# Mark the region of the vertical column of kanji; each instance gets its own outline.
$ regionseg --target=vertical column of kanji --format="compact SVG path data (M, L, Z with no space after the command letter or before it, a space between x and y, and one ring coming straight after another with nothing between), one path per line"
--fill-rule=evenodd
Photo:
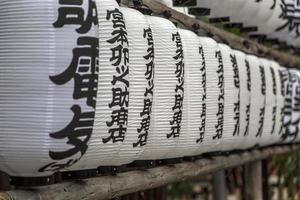
M236 58L232 51L230 47L224 44L218 44L222 55L224 68L223 70L224 98L224 124L223 129L222 146L222 150L225 151L236 149L235 145L240 141L237 139L239 135L239 107L240 109L239 100L239 85L240 85L238 68Z
M139 159L144 160L161 159L168 158L168 154L172 152L174 146L176 146L180 132L182 114L181 112L183 96L183 63L182 45L175 26L168 20L157 17L151 17L147 16L148 21L149 21L153 36L155 49L154 54L155 59L154 61L155 65L154 86L153 93L154 96L152 108L152 115L147 145L144 152L141 155Z
M260 60L264 67L266 83L266 96L264 124L263 129L263 133L262 138L259 144L261 146L266 146L271 144L272 142L272 136L273 138L275 134L276 118L277 106L276 104L277 86L276 80L275 73L274 69L270 66L273 64L269 60L260 58Z
M282 88L282 91L284 99L284 107L282 111L282 116L283 128L281 134L281 142L286 143L288 142L290 135L292 135L294 134L290 132L289 127L292 122L292 99L293 89L293 85L291 81L291 74L287 68L281 67L280 70L280 76Z
M83 157L88 157L87 152L91 141L94 123L95 111L97 95L98 81L98 66L99 44L97 36L98 23L98 19L95 1L91 0L86 1L80 0L73 0L71 1L61 0L56 11L58 15L57 19L52 23L54 28L60 30L60 37L55 38L60 45L56 50L60 56L60 52L64 57L60 58L67 60L68 64L63 69L52 71L49 77L56 91L59 95L56 98L61 100L65 106L69 108L67 114L72 116L62 125L59 116L53 121L62 126L49 133L51 140L51 144L49 148L49 156L52 161L40 168L38 172L68 170L70 169L75 170L83 169L91 167L88 162L78 163ZM55 108L53 108L53 112L62 116L67 115L61 112L58 100L54 100L55 104ZM64 46L70 47L68 41L73 38L72 45L68 52L62 52L58 49ZM60 93L69 95L61 99ZM67 55L72 55L70 59ZM70 95L70 86L72 90ZM65 32L71 30L73 32ZM61 65L61 63L56 64Z
M204 134L203 137L200 133L201 120L202 106L202 101L201 99L203 94L202 81L202 75L201 71L202 63L201 49L202 47L198 36L192 32L187 30L178 29L182 41L184 60L185 65L184 72L184 95L182 113L182 120L181 131L179 139L179 143L174 149L172 154L170 154L170 158L197 155L200 144L197 142L200 138L204 139Z
M294 138L293 142L300 142L300 104L300 73L298 69L293 69L294 76L295 82L293 90L293 110L292 119L293 129L295 133L295 140Z
M98 11L99 33L99 74L98 93L94 128L93 133L94 138L90 146L89 159L94 167L112 165L115 160L117 159L119 151L126 137L128 121L128 113L130 85L129 80L129 43L125 20L119 6L115 0L96 0L97 9Z
M276 81L276 87L277 85L276 91L277 89L276 96L276 107L277 107L276 111L275 130L270 143L273 144L280 142L281 134L283 133L284 127L283 129L284 110L284 96L285 90L283 80L283 73L281 73L281 69L280 65L276 62L275 61L271 61L272 68L274 72Z
M257 57L252 55L248 55L247 58L249 62L250 66L251 76L251 99L250 118L249 133L249 137L247 137L247 142L249 145L249 147L253 147L258 144L261 139L263 132L264 119L265 111L265 102L266 88L265 71L264 67Z
M185 62L183 46L181 38L181 36L178 31L177 33L173 34L172 37L172 41L175 42L176 46L176 55L172 58L175 60L176 64L176 68L175 73L177 80L177 84L174 90L175 92L175 102L173 107L172 108L173 112L174 112L172 121L171 119L170 121L171 129L169 134L167 134L167 138L170 139L176 139L176 143L174 147L172 147L176 149L180 144L179 145L179 140L181 132L182 120L182 114L183 106L184 94L185 76L184 78L185 72ZM167 159L171 157L171 153L175 152L173 151L172 151L167 155Z
M121 8L126 23L129 43L130 59L130 72L129 70L130 88L129 107L127 133L126 137L122 145L117 158L114 164L119 165L128 163L138 159L139 156L143 151L147 144L148 134L150 125L153 97L153 90L154 84L153 80L154 74L154 48L152 31L146 18L144 15L136 10L128 8Z
M240 118L239 122L240 126L239 131L239 135L236 137L240 137L240 141L236 147L238 149L244 149L248 148L246 139L249 135L250 112L250 108L251 106L250 102L251 96L250 94L251 90L251 76L250 65L248 60L246 54L240 51L234 51L234 55L236 56L236 59L238 67L240 84L240 94L239 92L240 100Z
M202 60L200 67L201 77L201 99L200 97L201 104L201 108L200 121L201 121L199 125L199 137L196 142L200 144L200 145L195 154L198 155L202 154L200 153L209 152L207 151L209 150L205 149L205 145L202 144L206 141L204 140L210 139L210 138L206 136L206 123L207 103L206 104L207 97L207 75L206 70L207 66L206 59L203 46L201 43L201 41L199 37L198 39L200 43L199 52L199 53ZM206 145L206 148L210 147L207 145Z
M202 148L208 150L207 152L221 151L221 142L223 134L224 116L223 114L224 110L224 88L223 65L223 61L222 56L217 43L213 39L204 37L200 37L200 42L203 48L206 65L206 111L205 134L205 138L202 144Z
M286 95L285 116L285 130L282 136L283 142L285 143L289 143L294 142L298 139L299 141L299 123L300 119L299 114L299 79L299 74L298 70L290 69L288 73L289 73L289 82L287 85Z
M300 4L299 0L295 0L294 5L295 8L294 13L294 19L293 17L294 22L295 36L292 44L290 45L298 46L299 48L300 44Z

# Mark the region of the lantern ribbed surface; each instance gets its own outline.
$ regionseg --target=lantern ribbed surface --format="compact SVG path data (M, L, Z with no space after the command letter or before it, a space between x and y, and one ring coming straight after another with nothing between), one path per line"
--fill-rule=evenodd
M72 68L72 60L76 61L72 51L81 46L77 43L91 42L96 45L98 40L88 41L80 38L78 31L81 25L70 25L61 21L58 11L61 6L58 1L15 0L11 1L1 1L0 5L2 10L0 17L1 30L0 35L0 74L1 78L0 109L0 131L0 169L14 176L42 176L49 175L56 171L65 168L56 166L68 163L69 167L83 156L72 144L67 144L68 137L63 135L61 131L68 126L74 116L74 110L94 111L91 107L86 105L86 99L74 99L74 81L75 71L66 74L66 70ZM85 36L97 37L92 26L90 30L86 30ZM71 154L65 151L75 148L75 153ZM88 10L88 5L84 4L81 9Z
M182 117L182 124L180 136L178 145L174 148L172 157L182 157L187 156L198 155L202 152L199 151L201 144L204 139L204 132L200 131L203 121L205 124L205 117L203 107L205 107L205 102L203 99L205 92L206 88L204 88L205 84L205 62L203 59L203 49L200 43L199 37L191 31L179 29L178 31L181 37L182 41L184 54L185 64L185 70L184 95Z
M255 32L256 35L256 33L260 34L264 34L270 30L270 26L268 23L268 21L272 18L273 14L273 12L274 8L272 7L274 3L273 1L259 1L259 10L257 14L255 19L258 21L254 22L257 24L258 30L259 31Z
M292 107L293 109L292 103L293 85L291 80L292 76L292 74L287 68L283 67L281 67L280 70L280 76L282 87L282 91L284 100L283 113L284 113L282 121L283 123L283 129L281 135L281 142L283 143L287 143L290 141L289 134L290 136L290 131L289 126L292 120Z
M270 144L274 144L280 142L281 135L283 131L283 127L284 107L284 86L281 77L281 69L280 65L276 62L275 61L271 61L272 69L273 67L274 71L276 80L277 91L276 96L275 102L276 100L276 121L274 134L272 136L270 140Z
M240 113L239 108L239 90L240 85L238 68L237 63L236 57L233 53L232 49L228 46L224 44L219 44L219 48L221 52L223 61L223 77L224 81L223 85L224 89L224 96L223 94L224 102L224 123L223 127L222 146L222 151L228 151L236 148L237 144L236 138L238 138L239 132L239 122L240 118L239 113ZM219 77L219 83L221 80Z
M230 18L230 22L228 23L233 23L231 24L238 23L238 24L242 23L241 19L240 14L245 7L247 2L245 1L233 1L231 2L231 6L230 10L231 8L230 14L231 12ZM235 12L238 11L240 12Z
M116 164L119 165L128 163L138 159L144 148L147 143L148 127L144 127L149 123L151 118L151 107L153 100L153 94L150 92L153 86L154 66L154 49L152 32L146 17L136 10L127 8L121 8L126 24L129 42L130 62L129 80L130 84L129 107L127 132L123 143L116 158Z
M260 58L260 60L262 64L264 67L266 83L266 91L265 112L263 129L262 138L259 145L262 146L269 145L271 141L272 143L272 138L275 134L276 118L277 109L276 100L277 89L276 76L274 69L272 68L272 64L270 60Z
M1 2L0 27L0 170L9 175L13 186L28 183L35 185L55 183L62 181L85 178L94 176L115 174L128 169L146 169L150 166L161 165L187 159L192 160L201 156L229 153L236 151L281 144L300 143L300 72L296 69L286 68L273 61L251 55L232 49L227 45L218 43L210 37L199 37L191 31L177 28L171 21L164 18L144 15L135 9L120 6L115 0L68 1L7 0ZM287 23L286 17L297 18L299 7L295 0L272 1L197 0L197 6L189 7L205 13L211 22L229 18L228 27L250 28L258 27L258 31L250 31L249 35L278 39L292 45L297 45L300 40L295 27L291 26L295 21ZM173 7L173 0L159 0L168 6ZM187 8L182 7L177 9L185 13ZM289 12L285 13L285 5Z
M223 130L223 124L224 118L222 110L224 104L223 99L219 97L224 92L224 88L218 85L219 81L219 77L223 76L223 61L222 56L217 43L213 39L205 37L200 37L200 41L203 48L205 58L206 66L206 80L207 80L206 84L207 88L206 105L206 113L205 134L205 138L202 144L202 148L205 150L208 149L212 152L217 151L221 151L221 145ZM221 83L224 83L221 77Z
M298 70L290 69L288 70L289 76L289 80L287 84L286 83L285 110L285 117L284 121L285 129L282 135L283 142L285 143L289 143L299 141L299 118L300 120L299 111L299 97L300 85L299 87L300 78Z
M256 16L259 11L259 3L256 1L244 1L246 2L245 6L242 11L243 12L237 12L240 13L240 18L242 22L244 27L257 27L256 25L257 19L254 17L252 16Z
M259 141L260 143L263 132L263 126L265 111L265 92L266 88L265 71L264 67L257 57L252 55L248 55L247 58L249 62L251 74L251 102L250 115L249 134L247 137L247 146L252 147L259 144Z
M175 113L173 109L175 101L176 94L175 90L178 83L178 79L176 76L176 64L181 61L180 55L176 61L175 57L179 55L176 51L180 50L176 47L176 39L180 44L180 37L175 26L168 20L158 17L153 17L147 16L150 26L152 30L155 48L154 54L155 60L155 64L154 87L153 91L154 93L152 111L152 115L149 132L148 141L144 151L139 158L140 160L161 159L168 158L168 154L172 153L173 149L178 143L179 135L172 135L172 124ZM182 104L180 98L178 104ZM173 125L175 125L174 121Z
M240 119L239 124L240 122L239 135L239 141L237 149L242 149L247 148L246 139L249 134L250 111L251 106L250 103L251 95L250 97L251 87L251 75L249 62L247 58L246 54L240 51L234 50L234 53L236 57L239 72L240 88Z
M111 34L119 28L127 34L126 23L123 15L117 2L110 0L96 0L98 13L98 21L100 25L98 30L99 46L99 71L98 90L95 115L95 122L92 136L86 156L76 165L71 170L86 169L94 169L100 166L105 166L114 164L114 158L117 158L120 149L123 143L122 137L116 138L110 137L113 136L110 132L111 130L119 128L113 121L116 114L113 114L118 110L127 109L125 103L121 107L112 105L114 100L113 89L115 88L119 88L123 91L130 90L126 85L120 82L113 84L114 76L121 76L129 65L125 59L118 60L114 55L113 50L115 48L120 48L122 52L128 51L128 42L113 41L115 36ZM117 25L120 27L114 27L113 21L116 16L121 22ZM128 80L129 75L125 75L123 79ZM126 137L127 132L125 131L123 136ZM124 129L128 127L123 124ZM114 134L118 137L118 132ZM125 23L125 27L121 25ZM123 70L121 66L125 66Z

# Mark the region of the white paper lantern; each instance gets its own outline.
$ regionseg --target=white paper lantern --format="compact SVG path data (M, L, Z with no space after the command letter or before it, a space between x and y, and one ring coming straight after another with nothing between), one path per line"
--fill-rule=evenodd
M231 1L231 6L230 10L231 8L230 17L230 22L226 23L228 24L226 25L231 24L229 27L236 27L237 24L237 27L242 27L242 24L240 14L245 8L247 2L245 1ZM235 12L238 11L240 12Z
M283 42L287 42L287 40L292 39L295 33L295 29L290 30L289 22L289 18L293 16L294 14L294 0L287 0L283 1L276 1L276 3L274 9L274 14L268 23L270 27L270 31L268 35L269 38L274 38L278 39Z
M197 5L193 8L204 8L209 10L209 12L208 16L213 19L224 19L229 20L229 16L231 15L232 7L231 5L233 0L229 0L225 1L221 0L213 0L215 1L207 0L197 0Z
M255 17L259 11L259 3L256 1L251 0L247 0L245 6L242 11L238 11L238 12L240 15L240 19L243 24L244 27L257 27L256 25L257 21L257 17L256 19Z
M130 62L129 69L130 89L128 113L128 119L127 132L125 136L125 139L114 162L115 165L127 164L137 159L143 150L147 142L149 124L151 117L151 111L153 100L154 57L154 48L152 31L145 16L136 10L127 8L121 8L126 24L128 34L130 58L129 61Z
M253 147L256 145L258 145L261 140L261 139L263 132L263 126L265 111L266 89L265 70L263 66L257 57L252 55L248 55L247 58L249 62L250 66L251 76L251 101L250 116L249 135L247 138L247 144L249 147Z
M219 77L219 87L223 80L224 94L223 96L224 100L223 116L224 118L222 142L222 151L227 151L234 150L238 147L238 143L241 142L239 135L240 105L239 94L240 88L239 71L237 63L236 57L230 47L224 44L218 44L221 52L223 63L223 78Z
M300 71L297 69L293 69L291 70L294 76L293 77L293 81L295 81L293 89L293 104L292 102L293 108L291 130L292 133L294 138L292 139L294 143L295 142L299 143L300 141L300 105L299 107L300 101Z
M298 109L299 111L299 99L298 101L299 95L299 79L300 81L299 73L297 70L291 69L292 70L288 70L289 76L289 80L286 84L286 89L284 111L284 126L285 128L283 133L282 136L283 143L291 143L296 141L299 140L299 119L300 115Z
M185 14L188 15L188 9L184 7L173 7L173 0L159 0L157 1L177 11Z
M292 119L292 101L293 89L293 85L291 82L291 74L287 68L283 67L281 67L280 70L280 76L282 87L282 92L284 92L283 99L284 97L283 115L283 129L281 135L281 142L284 143L288 143L289 141L289 125Z
M128 114L123 110L128 110L126 92L130 92L130 87L127 83L129 80L129 73L127 73L129 69L129 50L128 35L126 27L126 22L123 14L116 1L112 0L96 0L98 13L99 31L97 31L99 40L99 70L98 91L95 116L95 122L93 132L86 155L83 159L71 168L71 170L95 169L100 166L111 166L115 163L122 145L126 137L127 133ZM122 101L118 102L118 93L121 94L121 90L123 95ZM121 81L116 81L115 77L122 77ZM118 37L119 33L123 34L123 37ZM122 135L118 130L120 130Z
M283 73L281 73L281 68L279 64L277 62L273 61L272 62L272 67L274 70L276 81L277 90L276 101L276 122L274 134L272 136L270 140L270 144L274 144L279 142L281 141L281 137L283 130L284 110L284 96L285 90L283 81L285 77L281 76L285 74Z
M169 157L179 157L199 155L201 152L199 148L204 139L204 132L201 128L203 123L205 126L205 108L205 101L204 101L206 89L205 84L205 65L203 48L200 43L199 37L191 31L179 29L179 33L181 36L183 47L185 63L185 70L184 95L182 117L182 124L180 136L178 145L173 149L173 154Z
M204 140L201 147L202 152L214 152L222 150L221 146L221 142L223 134L224 115L222 111L221 111L224 105L224 102L222 98L220 98L224 93L224 87L219 87L219 77L223 77L223 62L219 48L217 43L213 39L205 37L200 37L200 41L203 48L206 65L206 89L207 87L206 96L206 108L205 133ZM224 80L220 82L224 84Z
M184 76L183 63L184 63L182 46L180 37L175 26L169 21L165 19L157 17L147 17L153 32L155 51L155 66L154 87L153 91L154 95L152 111L152 115L147 145L144 151L139 158L139 160L148 160L169 158L169 155L173 153L174 148L178 143L180 134L182 105L183 95L182 85Z
M10 1L0 1L2 12L0 19L1 28L0 35L0 75L1 79L0 108L0 170L6 172L11 176L32 177L51 175L54 171L61 170L72 165L87 154L85 149L89 147L90 137L94 121L93 113L95 109L95 102L97 87L93 82L98 80L97 64L98 52L97 18L89 10L94 11L95 6L93 1L79 5L75 5L69 2L63 4L58 1L14 0ZM74 7L89 14L90 23L84 24L81 19L83 12L79 12L69 16ZM88 88L79 81L83 74L87 76L92 88ZM88 119L87 124L80 124L76 117ZM82 134L75 130L76 126L84 128ZM80 89L87 89L86 93ZM87 115L82 116L83 112Z
M255 24L257 25L258 29L254 34L264 34L269 31L270 28L268 22L270 20L274 13L273 11L274 9L274 1L263 0L258 2L259 3L259 7L258 12L253 18Z
M245 149L250 147L245 143L247 142L246 138L249 137L249 132L250 114L250 110L251 106L250 103L251 95L250 97L251 87L251 77L250 64L245 53L235 50L234 53L236 56L239 71L240 83L240 126L239 133L240 141L238 145L237 149Z
M271 61L264 59L261 58L260 60L263 66L264 66L266 85L266 90L265 111L262 138L259 144L261 146L266 146L272 144L272 138L275 134L276 122L277 107L276 102L277 86L275 70L271 67L272 65Z

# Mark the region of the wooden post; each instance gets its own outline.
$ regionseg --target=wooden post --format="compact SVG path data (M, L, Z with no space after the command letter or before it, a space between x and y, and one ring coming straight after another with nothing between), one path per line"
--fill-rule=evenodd
M269 161L268 159L264 159L263 161L262 159L262 178L263 194L263 199L265 200L269 200L270 198L269 180L268 165L268 161Z
M263 200L262 183L262 162L260 161L256 161L245 165L245 178L244 182L245 188L245 200Z
M226 184L225 174L225 170L221 170L217 172L213 175L213 200L225 200L227 199Z

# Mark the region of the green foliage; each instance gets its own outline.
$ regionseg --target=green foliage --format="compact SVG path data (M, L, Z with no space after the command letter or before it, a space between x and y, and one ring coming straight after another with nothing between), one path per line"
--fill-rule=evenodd
M191 182L181 182L179 183L175 183L168 186L168 195L172 200L181 199L191 199L191 195L193 194L193 183Z
M279 180L279 183L281 187L287 188L289 197L289 199L295 199L295 197L298 191L299 183L299 177L298 173L299 173L298 165L299 161L298 162L299 157L298 152L293 153L274 156L272 161L272 165L275 169L277 172Z

